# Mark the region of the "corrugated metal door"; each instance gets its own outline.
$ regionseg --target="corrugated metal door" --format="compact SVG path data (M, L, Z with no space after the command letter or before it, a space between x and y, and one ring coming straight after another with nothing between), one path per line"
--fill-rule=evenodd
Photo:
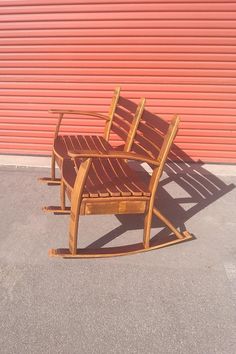
M177 139L178 145L192 158L206 161L229 162L236 162L236 10L236 2L212 0L206 2L181 0L162 1L120 0L116 2L107 0L36 0L32 2L24 0L2 0L0 6L0 61L1 65L0 80L0 151L4 153L21 154L50 154L55 118L46 111L51 108L91 109L91 105L102 113L107 111L114 87L120 84L126 97L132 99L146 96L148 110L158 114L168 120L175 113L181 114L182 122L181 129ZM78 121L81 126L81 133L102 133L103 123L94 119L82 118ZM74 120L70 119L64 129L68 131L74 128Z

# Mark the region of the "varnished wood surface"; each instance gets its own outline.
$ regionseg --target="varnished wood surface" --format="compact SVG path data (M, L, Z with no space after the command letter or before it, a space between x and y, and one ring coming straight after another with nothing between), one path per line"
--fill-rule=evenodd
M67 136L69 135L58 135L54 142L53 150L57 157L64 159L69 157L68 154L69 151L74 151L93 150L97 150L102 153L106 152L107 151L112 150L112 146L102 137L93 135L94 136L73 135Z
M154 205L155 196L168 154L178 130L179 120L177 116L172 119L157 156L154 160L150 147L154 148L157 142L152 139L152 134L143 137L145 155L122 151L113 151L105 139L88 137L74 138L68 137L63 140L58 136L54 143L64 141L63 149L59 153L69 156L73 159L65 158L61 160L62 177L61 182L61 207L46 208L46 212L66 213L70 210L65 205L65 192L71 200L69 234L69 249L50 250L50 256L69 258L91 258L116 256L141 252L156 249L186 240L192 237L187 231L181 233ZM79 221L80 215L108 214L144 214L144 225L143 242L138 244L121 248L105 248L97 250L77 249ZM176 238L160 244L153 244L150 238L153 214L172 231ZM153 173L148 184L143 182L127 164L127 159L136 160L149 163L153 169ZM55 153L56 157L60 154Z
M63 115L73 114L76 115L93 116L93 117L100 118L104 120L109 121L110 119L109 117L104 115L97 112L92 111L88 111L72 110L61 110L53 109L48 111L50 112L48 113Z
M142 117L145 105L146 99L144 98L142 98L138 106L136 111L132 122L130 128L128 132L128 136L125 143L124 150L124 151L129 152L132 148L133 142L139 125Z
M51 181L55 181L55 168L56 162L61 170L61 168L63 159L68 158L67 152L67 148L68 144L72 144L71 148L73 148L73 143L75 143L77 148L81 148L79 143L78 145L74 135L69 135L59 138L59 133L62 122L65 115L75 115L79 116L82 115L86 116L90 116L105 120L105 127L104 132L105 140L109 141L108 140L112 123L113 117L115 113L119 99L120 91L120 87L115 88L113 96L109 110L108 116L92 111L71 110L67 110L53 109L48 112L55 114L58 114L58 120L55 128L54 135L54 142L52 151L51 168ZM92 140L94 140L93 136L90 136ZM52 183L45 182L49 185Z
M92 160L93 159L89 158L83 161L82 161L79 169L77 173L76 178L73 189L71 195L71 210L69 226L69 247L71 254L76 254L78 233L79 219L81 204L83 196L83 193L87 178L89 170L91 166Z
M121 196L125 197L134 196L150 196L150 192L147 185L141 180L139 178L124 161L117 159L105 159L95 158L93 161L89 171L84 190L83 197L116 197ZM76 170L73 161L67 159L63 161L62 174L63 180L68 188L73 189L76 176ZM77 158L75 160L76 168L80 169L81 160Z
M131 160L149 163L150 165L159 166L160 164L160 160L158 159L153 159L149 158L144 155L138 154L131 152L120 151L110 150L104 152L96 150L69 150L68 153L70 157L77 158L75 157L82 158L87 158L91 157L95 158L110 159L114 158L117 159L122 159Z
M136 109L135 113L130 115L131 119L126 119L127 115L127 111L126 108L122 109L121 106L124 100L120 99L120 87L115 88L108 114L108 116L106 116L97 112L90 111L70 110L61 110L55 109L48 111L51 113L58 114L58 119L55 130L51 164L51 181L55 181L55 164L57 163L61 170L63 160L69 157L68 154L68 149L94 149L98 150L101 148L97 145L98 141L97 136L69 135L63 135L59 134L62 121L65 115L79 115L92 116L106 120L104 131L103 146L109 139L111 130L117 128L120 132L115 132L122 138L124 143L122 144L125 151L130 151L141 118L143 113L145 102L145 98L142 99ZM122 111L122 117L120 115Z
M73 258L102 258L119 256L132 255L139 253L150 251L158 249L169 246L186 241L192 239L192 235L188 232L184 230L182 239L177 238L168 242L161 244L157 242L151 243L150 247L146 248L143 247L143 243L139 243L131 245L116 247L108 247L99 249L92 249L88 248L84 249L77 249L75 254L73 256L68 249L64 248L58 249L49 249L49 257L56 257L68 259Z
M38 178L38 181L42 183L50 185L50 184L55 185L60 185L61 181L61 179L57 178L51 179L53 178L47 177L40 177L42 178Z
M115 88L108 114L109 120L106 122L104 130L104 136L105 140L109 141L110 132L112 127L113 120L118 103L120 95L121 88L120 87L116 87L118 88Z
M70 207L65 207L64 209L60 209L62 208L58 206L49 206L47 207L43 207L42 210L47 213L62 214L68 214L69 216L70 212Z

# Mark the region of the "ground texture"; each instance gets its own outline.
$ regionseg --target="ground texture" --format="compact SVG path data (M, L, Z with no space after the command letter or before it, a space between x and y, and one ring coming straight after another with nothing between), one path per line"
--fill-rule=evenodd
M49 174L48 169L0 167L1 222L0 234L0 353L15 353L58 353L127 353L234 354L236 350L236 203L235 176L216 176L203 173L203 169L183 172L179 175L170 174L164 176L157 200L160 209L182 229L186 228L195 236L194 240L158 250L137 255L108 259L86 260L68 260L48 258L48 248L67 247L68 237L68 216L56 216L41 213L41 206L57 204L59 199L58 187L50 187L38 184L37 177ZM141 240L143 219L139 216L111 216L82 217L80 221L79 240L82 246L97 246L122 244ZM152 233L153 237L168 237L168 232L155 218Z

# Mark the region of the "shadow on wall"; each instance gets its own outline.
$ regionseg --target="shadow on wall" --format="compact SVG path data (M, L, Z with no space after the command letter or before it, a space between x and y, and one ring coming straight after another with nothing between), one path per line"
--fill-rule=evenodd
M204 168L204 164L200 160L196 163L182 150L174 144L165 168L165 172L159 185L156 195L156 205L165 216L182 232L186 230L185 224L189 219L214 202L235 188L234 184L227 185L219 178ZM150 156L157 159L163 138L168 128L168 123L159 117L146 110L145 110L132 147L132 151ZM144 221L140 215L116 215L121 224L116 228L88 246L90 248L95 248L102 247L113 240L117 238L129 230L134 230L143 229ZM153 215L152 227L162 227L161 231L151 239L153 243L163 243L172 240L171 231L167 228ZM122 106L127 108L127 116L129 111L134 112L137 106L131 101L121 98L122 102ZM151 177L143 170L143 178L147 179ZM148 135L152 139L150 141L146 138ZM123 109L124 118L125 116L125 110ZM151 142L155 141L155 145Z

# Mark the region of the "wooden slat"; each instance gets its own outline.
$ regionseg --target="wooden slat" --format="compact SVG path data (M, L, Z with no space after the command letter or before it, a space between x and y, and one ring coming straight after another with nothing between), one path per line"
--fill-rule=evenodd
M117 126L118 126L128 134L131 124L128 121L117 115L115 115L113 123L114 124Z
M128 189L124 182L121 175L120 175L119 171L116 166L117 164L115 159L107 159L102 162L103 163L105 164L105 168L107 168L110 176L111 176L112 180L112 183L114 183L116 188L120 191L120 195L124 197L131 196L132 194L132 193L129 188Z
M130 169L127 164L117 159L99 159L94 159L94 160L90 169L86 183L86 191L91 198L100 197L116 197L120 196L124 197L131 196L149 196L150 193L144 183L143 183L134 175ZM75 160L78 169L80 165L80 161L77 157ZM75 180L74 170L71 167L70 169L72 172ZM64 178L66 178L68 172L66 171ZM72 176L68 176L69 180L71 181ZM74 166L73 164L70 160L70 165Z
M127 138L128 134L127 131L124 130L120 125L115 122L113 122L112 131L113 134L117 134L115 135L118 136L121 140L125 142Z
M68 155L68 150L79 149L83 150L87 150L91 148L93 149L95 148L102 152L111 149L111 147L107 141L106 141L101 137L94 136L70 135L72 136L64 135L61 136L59 135L56 140L54 144L54 150L57 155L58 156L62 158L67 157Z

